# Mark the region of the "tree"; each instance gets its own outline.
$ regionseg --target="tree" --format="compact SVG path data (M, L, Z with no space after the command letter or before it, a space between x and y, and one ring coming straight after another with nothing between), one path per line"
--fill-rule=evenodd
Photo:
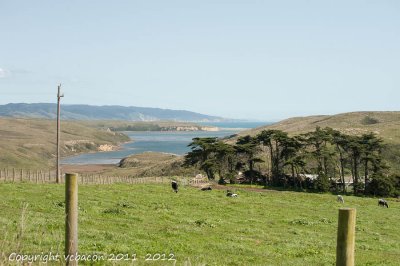
M400 180L400 179L396 180L396 176L389 176L381 175L378 173L374 173L371 179L372 179L368 187L368 192L373 195L376 196L395 196L397 192L396 189L396 181Z
M346 148L348 144L348 140L347 135L343 134L339 131L337 130L329 129L329 132L331 136L331 140L330 140L332 144L335 148L339 157L339 169L340 177L342 185L342 190L344 194L346 192L345 173L346 152L345 148Z
M332 162L333 153L329 150L328 144L331 140L331 137L329 128L321 129L320 127L316 127L316 130L303 135L306 145L310 148L309 152L314 159L316 160L317 164L317 169L316 171L318 176L315 185L317 190L324 191L328 191L330 187L329 178L328 179L329 174L328 170L329 166Z
M361 147L361 160L364 165L364 182L365 186L364 190L364 194L367 194L369 179L368 181L370 166L372 166L373 175L375 175L381 170L386 167L382 164L381 156L381 152L383 148L383 140L379 138L373 133L369 133L367 134L363 134L359 140Z
M358 194L362 187L362 184L359 183L359 166L361 162L362 147L361 142L361 138L358 136L347 136L348 141L345 148L347 153L349 154L349 157L351 161L351 169L353 180L353 186L354 194Z
M223 184L224 177L228 176L231 182L235 174L235 165L236 159L235 150L233 146L226 143L220 140L215 143L215 153L216 163L218 170L220 180Z
M257 135L257 140L263 144L269 151L270 162L271 168L271 172L272 180L274 185L285 185L286 182L284 170L285 166L289 166L290 167L292 179L295 185L296 181L295 180L297 175L298 169L304 167L305 163L302 156L298 154L302 147L300 137L289 137L287 133L279 130L264 130Z
M282 147L281 155L284 160L283 167L288 166L290 167L293 186L297 187L297 177L299 173L299 169L304 169L306 163L305 163L303 154L300 153L303 147L302 143L302 139L300 136L290 137L286 136L280 139ZM300 185L301 187L301 182Z
M218 165L214 157L215 149L215 145L217 142L217 138L194 138L188 146L191 148L191 152L188 153L185 157L183 166L193 166L198 165L200 169L202 169L207 175L208 179L213 180L215 179L215 172Z
M258 153L260 152L259 142L257 138L248 135L246 136L240 137L237 141L235 147L236 154L240 157L244 158L244 164L240 164L240 162L239 161L239 165L248 165L248 171L246 171L248 176L250 177L250 181L253 183L254 182L254 178L259 175L258 171L255 171L254 168L255 163L259 163L264 161L258 157Z

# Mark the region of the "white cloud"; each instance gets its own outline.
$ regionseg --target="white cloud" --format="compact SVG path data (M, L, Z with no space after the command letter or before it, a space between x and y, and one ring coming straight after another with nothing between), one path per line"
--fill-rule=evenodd
M0 78L5 78L11 75L11 72L5 69L1 68L0 69Z

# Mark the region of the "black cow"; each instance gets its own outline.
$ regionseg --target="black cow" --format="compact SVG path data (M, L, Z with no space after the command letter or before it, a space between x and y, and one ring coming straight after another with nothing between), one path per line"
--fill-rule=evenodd
M388 208L388 204L386 200L382 199L379 199L378 202L378 206L386 207L385 206Z
M178 191L178 183L176 181L172 181L171 185L173 190L175 190L173 191L177 193Z
M200 189L203 191L211 190L213 189L209 186L208 187L204 187Z

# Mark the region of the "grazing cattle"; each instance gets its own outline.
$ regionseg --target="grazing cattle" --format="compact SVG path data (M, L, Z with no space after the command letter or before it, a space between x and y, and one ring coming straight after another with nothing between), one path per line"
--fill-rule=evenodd
M176 181L172 181L171 186L172 184L172 188L176 194L178 191L178 183Z
M235 193L234 193L229 190L227 190L227 192L226 196L229 197L236 197L239 195Z
M343 196L339 195L337 195L337 201L341 203L344 203L344 199Z
M382 199L379 199L378 202L378 206L386 207L385 206L388 208L388 204L386 200Z
M203 191L211 190L213 189L209 186L208 187L204 187L200 189Z

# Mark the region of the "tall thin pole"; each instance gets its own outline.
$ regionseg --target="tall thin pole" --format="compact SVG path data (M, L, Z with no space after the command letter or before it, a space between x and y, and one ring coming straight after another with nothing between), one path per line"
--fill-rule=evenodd
M59 146L60 140L60 98L64 96L64 95L60 93L61 85L61 83L58 87L57 100L57 141L56 164L56 183L59 183L60 171L60 165L59 161L60 157L60 150Z

